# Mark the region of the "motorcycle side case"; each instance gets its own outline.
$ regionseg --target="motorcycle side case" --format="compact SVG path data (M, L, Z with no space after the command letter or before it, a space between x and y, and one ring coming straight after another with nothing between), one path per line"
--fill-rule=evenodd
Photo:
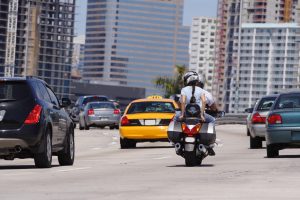
M216 139L216 133L214 123L203 123L201 128L199 132L201 132L200 133L197 138L199 138L201 144L208 145L215 143ZM181 126L181 122L175 121L175 120L170 122L168 129L168 138L170 141L171 142L175 143L180 142L183 137L182 129Z
M168 138L170 142L177 143L181 141L181 138L183 138L182 128L181 126L181 122L179 122L175 120L173 121L171 121L171 123L169 125L167 133L168 133Z
M200 143L206 145L214 144L216 140L216 133L214 123L205 123L203 124L202 125L202 126L200 130L200 136L199 134L200 139Z

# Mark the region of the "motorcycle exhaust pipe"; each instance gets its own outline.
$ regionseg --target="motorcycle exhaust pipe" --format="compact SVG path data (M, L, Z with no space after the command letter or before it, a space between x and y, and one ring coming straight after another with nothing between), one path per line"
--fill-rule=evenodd
M181 144L180 143L176 143L175 146L176 153L177 152L179 152L181 148Z
M206 153L207 151L206 147L202 144L199 144L198 149L200 152Z

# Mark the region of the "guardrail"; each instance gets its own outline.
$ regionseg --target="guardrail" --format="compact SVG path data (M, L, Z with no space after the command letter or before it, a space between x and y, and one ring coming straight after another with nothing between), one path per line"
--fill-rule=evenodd
M236 114L226 113L225 116L216 120L216 125L229 124L241 124L245 125L246 123L246 119L248 115L247 113Z

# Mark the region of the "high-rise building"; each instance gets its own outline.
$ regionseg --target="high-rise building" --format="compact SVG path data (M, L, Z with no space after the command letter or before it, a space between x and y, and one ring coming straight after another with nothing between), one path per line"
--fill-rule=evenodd
M82 73L84 65L84 59L85 41L85 36L79 36L74 38L73 48L72 65L72 70L77 70L81 73Z
M212 83L214 72L215 44L216 28L217 22L216 18L202 17L194 17L192 22L190 40L190 62L189 69L193 71L197 71L201 76L204 83L205 81L205 89L211 92L213 83Z
M160 92L154 85L153 80L159 76L172 76L175 64L183 64L188 66L189 60L188 50L189 40L189 28L182 25L183 8L184 4L183 0L112 0L108 1L96 0L88 0L86 31L85 60L83 75L84 80L92 82L98 82L106 84L125 85L129 86L146 88L146 95Z
M242 21L245 23L279 23L296 22L297 20L297 14L296 10L298 5L298 0L268 0L240 0L243 2L242 17Z
M221 109L223 108L224 86L224 79L225 63L226 47L227 35L228 13L228 5L227 0L219 0L218 2L217 13L217 29L216 33L215 54L215 67L214 71L213 82L212 93L215 98L216 103L219 108Z
M299 22L300 20L298 6L299 8L299 0L280 0L276 1L260 0L219 0L218 11L218 27L216 43L216 68L214 78L214 95L219 96L218 101L221 108L228 112L237 112L239 109L239 86L240 62L239 58L240 52L241 28L240 28L243 23L282 23Z
M49 1L33 0L0 0L0 76L36 76L46 81L54 90L59 97L69 96L70 92L70 88L72 52L72 47L74 27L75 0L53 0Z
M300 27L295 23L283 23L279 24L269 23L258 24L258 23L251 24L244 23L241 28L240 52L239 81L239 94L235 108L230 106L229 110L233 110L238 112L242 112L247 108L252 107L258 99L264 95L278 93L287 89L294 89L299 87L299 72L299 57Z

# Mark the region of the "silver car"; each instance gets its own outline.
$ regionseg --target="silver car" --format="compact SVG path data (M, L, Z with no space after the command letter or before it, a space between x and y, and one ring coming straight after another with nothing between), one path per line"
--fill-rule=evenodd
M245 111L250 113L247 118L247 135L249 136L250 140L250 149L261 148L262 148L262 143L265 139L266 131L266 117L268 114L270 109L278 95L267 95L269 96L265 96L258 100L253 108L246 109Z
M111 130L112 129L116 128L117 130L119 127L119 122L121 115L121 114L120 110L118 106L115 102L89 102L84 108L82 112L80 112L79 117L79 129L81 130L86 129L84 130L89 130L90 127L99 127L104 128L105 126L109 126Z

